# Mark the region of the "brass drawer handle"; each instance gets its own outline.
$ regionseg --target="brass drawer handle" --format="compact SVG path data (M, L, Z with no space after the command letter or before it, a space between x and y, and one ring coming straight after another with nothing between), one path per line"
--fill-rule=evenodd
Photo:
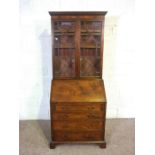
M84 138L88 138L89 139L94 138L92 136L88 135L84 135Z
M89 118L100 118L98 116L91 114L86 116Z
M96 108L94 107L88 107L89 110L94 110Z
M69 110L65 107L61 107L62 110Z
M92 129L93 127L93 125L91 125L87 126L88 129Z
M67 139L65 138L68 138L68 135L64 134L63 137L63 138Z
M66 119L67 117L68 119L68 115L62 115L62 118Z
M70 129L70 128L67 124L63 124L62 127L64 129Z

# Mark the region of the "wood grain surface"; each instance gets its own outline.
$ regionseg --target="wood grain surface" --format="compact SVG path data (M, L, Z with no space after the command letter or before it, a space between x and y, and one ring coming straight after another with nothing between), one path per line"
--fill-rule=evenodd
M51 102L106 102L106 97L103 80L102 79L88 80L82 80L78 79L76 80L54 80L52 81L52 85L51 89L52 91Z

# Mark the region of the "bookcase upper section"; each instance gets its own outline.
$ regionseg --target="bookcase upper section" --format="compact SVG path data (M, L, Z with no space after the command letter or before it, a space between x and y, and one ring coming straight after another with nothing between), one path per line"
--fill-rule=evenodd
M103 34L104 24L104 19L106 12L48 12L51 16L52 34L52 42L53 48L52 46L53 60L53 75L54 79L65 79L86 78L101 78L102 76L103 53L104 38Z

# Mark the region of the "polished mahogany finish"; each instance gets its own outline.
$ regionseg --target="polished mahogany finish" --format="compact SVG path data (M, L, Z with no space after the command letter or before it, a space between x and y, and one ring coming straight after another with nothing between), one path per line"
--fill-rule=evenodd
M106 97L104 85L102 78L103 51L104 43L103 28L104 30L104 20L106 12L48 12L51 16L52 26L52 37L53 35L52 44L53 66L53 78L51 86L50 106L51 112L51 137L52 141L49 148L55 148L55 144L70 143L90 143L99 144L101 148L106 148L105 135L106 104Z
M102 79L78 79L74 80L54 80L53 79L51 88L52 92L51 101L54 102L82 102L81 107L83 104L83 102L106 102L106 98L105 93L104 84Z

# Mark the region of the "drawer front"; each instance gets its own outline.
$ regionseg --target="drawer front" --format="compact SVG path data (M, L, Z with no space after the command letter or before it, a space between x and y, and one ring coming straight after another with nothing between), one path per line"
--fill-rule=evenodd
M90 120L88 119L93 120L103 120L104 116L103 114L104 114L103 112L100 112L96 113L53 113L53 120L59 121L58 120L62 121L60 120L67 121L71 121L86 120Z
M103 111L104 107L104 104L100 103L56 103L54 104L53 105L53 111L60 112L77 112L81 111L79 112L84 111L99 112Z
M104 125L103 121L94 121L80 122L83 120L79 121L81 120L77 121L71 121L73 122L69 121L68 122L66 121L53 121L52 124L54 130L63 130L78 131L82 131L97 130L103 130L104 127L102 126Z
M53 134L53 141L61 141L59 142L63 141L61 142L66 141L95 141L104 140L104 136L103 132L99 131L101 132L96 131L88 132L68 132L54 131Z

